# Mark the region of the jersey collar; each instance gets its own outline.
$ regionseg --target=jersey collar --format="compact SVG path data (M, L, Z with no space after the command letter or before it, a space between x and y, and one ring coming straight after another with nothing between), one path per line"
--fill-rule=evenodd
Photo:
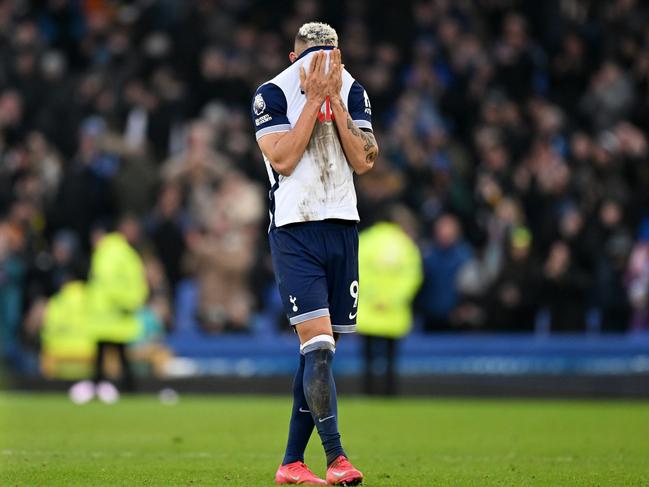
M334 49L337 46L326 45L324 46L315 46L308 48L302 52L296 60L296 61L301 59L305 57L309 53L321 50L325 50L325 51Z

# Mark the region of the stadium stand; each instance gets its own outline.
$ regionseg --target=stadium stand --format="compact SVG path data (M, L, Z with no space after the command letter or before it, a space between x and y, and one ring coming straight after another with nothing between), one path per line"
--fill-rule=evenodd
M416 305L416 338L405 339L401 369L407 373L463 373L476 368L497 373L646 373L645 331L649 330L649 72L648 6L638 1L591 2L586 0L508 1L316 1L284 2L245 0L129 2L102 0L0 1L0 330L3 356L15 371L36 372L44 307L66 282L84 277L92 255L92 235L97 226L111 222L141 254L151 291L142 320L151 330L166 329L164 344L202 373L288 373L288 334L269 339L287 328L274 287L266 237L266 174L249 120L250 99L258 84L287 64L293 33L302 22L316 18L331 22L339 31L344 62L365 86L373 101L374 124L382 152L374 171L357 182L363 229L376 221L387 206L398 203L406 207L423 257L425 278ZM340 370L357 372L357 340L341 347Z

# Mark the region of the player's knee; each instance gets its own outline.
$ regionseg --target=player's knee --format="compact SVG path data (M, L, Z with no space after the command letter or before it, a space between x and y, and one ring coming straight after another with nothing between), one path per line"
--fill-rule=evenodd
M329 316L325 316L306 321L295 325L295 329L300 339L300 342L303 343L319 335L327 335L332 336L333 334L332 328Z
M305 354L313 351L320 350L329 350L335 353L335 342L334 338L330 335L324 334L320 334L306 341L300 345L300 353Z

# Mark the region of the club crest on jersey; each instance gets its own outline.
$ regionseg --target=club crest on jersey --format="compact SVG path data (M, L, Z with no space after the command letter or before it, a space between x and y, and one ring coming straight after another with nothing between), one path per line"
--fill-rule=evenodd
M263 113L266 108L266 104L261 94L257 94L255 97L253 104L253 110L256 115L261 115L259 114Z

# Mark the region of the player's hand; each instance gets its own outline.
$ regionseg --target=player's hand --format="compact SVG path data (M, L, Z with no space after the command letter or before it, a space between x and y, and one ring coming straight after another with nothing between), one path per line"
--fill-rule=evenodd
M328 77L325 73L326 63L326 53L323 51L318 51L312 56L308 74L302 65L300 68L300 87L307 97L307 101L314 101L321 105L328 94Z
M332 99L340 96L340 92L342 88L342 74L344 66L341 62L341 52L337 47L331 51L329 59L329 70L327 78L328 86L328 91L327 95L331 97Z

